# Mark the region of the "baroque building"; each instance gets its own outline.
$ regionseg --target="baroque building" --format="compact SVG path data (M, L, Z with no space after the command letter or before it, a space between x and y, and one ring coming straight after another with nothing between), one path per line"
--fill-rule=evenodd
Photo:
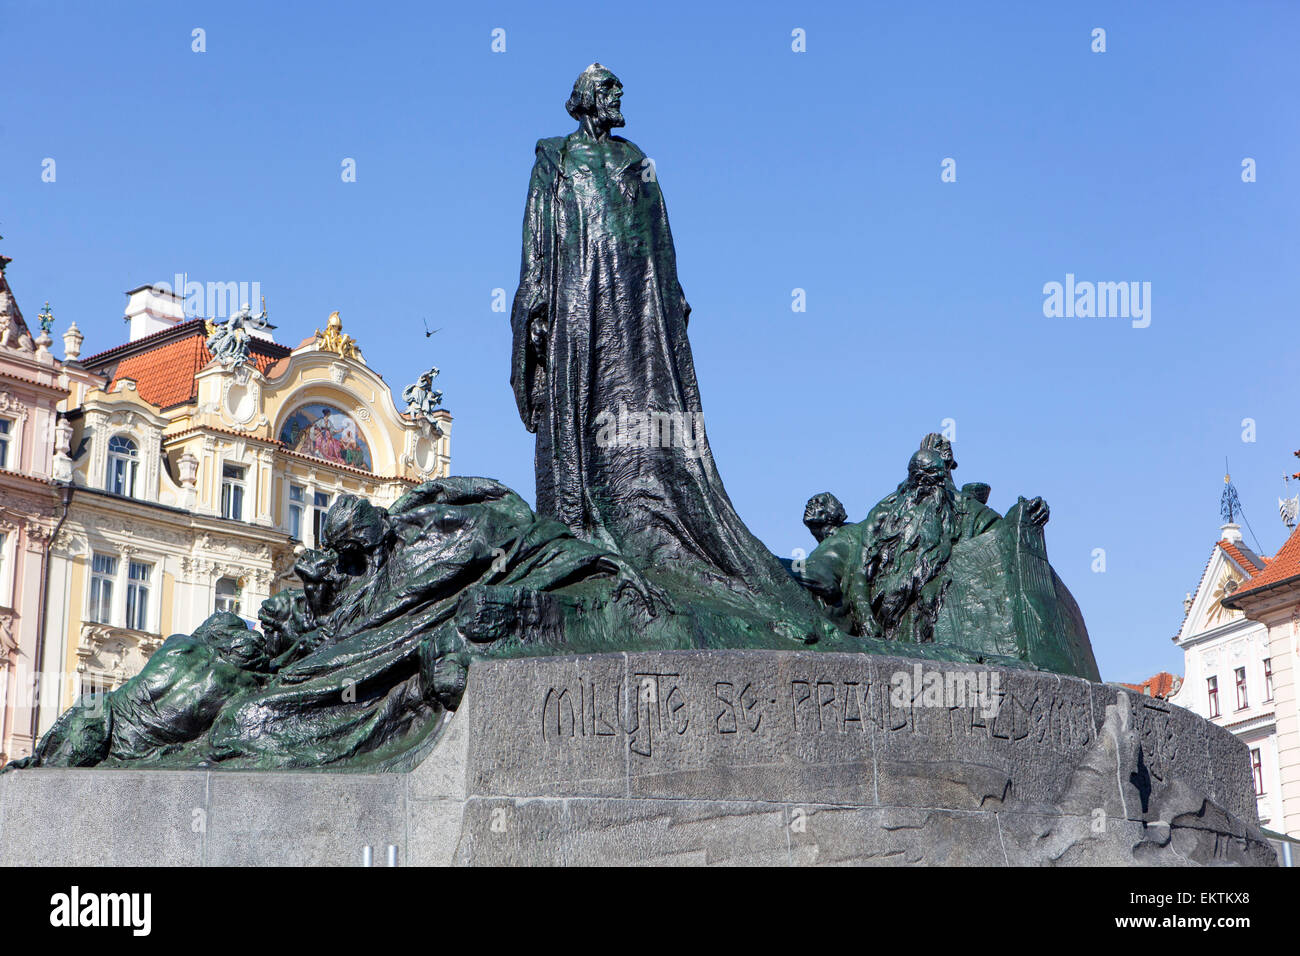
M59 493L53 479L53 438L59 404L68 396L67 383L60 364L50 351L48 308L41 316L42 328L34 337L9 286L4 271L10 260L0 255L0 762L30 753L36 730L31 705L41 633L41 608L48 547L56 521Z
M396 407L390 386L367 363L337 314L294 348L274 341L274 327L245 312L220 324L186 316L181 297L160 287L143 286L127 292L128 341L82 358L80 334L66 335L58 418L45 483L49 526L43 627L32 651L36 655L35 734L43 733L82 693L113 689L137 672L168 634L191 631L216 610L229 610L255 623L259 603L275 591L292 584L295 554L317 544L322 515L340 494L356 494L386 507L419 482L449 474L451 415L441 408L409 413ZM8 756L20 757L31 744L28 736Z

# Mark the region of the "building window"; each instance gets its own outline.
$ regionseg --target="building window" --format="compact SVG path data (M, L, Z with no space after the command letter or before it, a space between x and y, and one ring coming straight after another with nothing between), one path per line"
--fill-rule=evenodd
M1235 678L1237 705L1238 710L1245 709L1248 705L1247 691L1246 684L1246 672L1244 667L1240 668L1236 668L1234 672Z
M133 498L138 467L138 450L134 441L121 435L116 435L109 439L108 449L107 490L111 493Z
M223 471L221 501L221 513L224 518L235 520L243 520L244 483L246 470L243 466L223 464Z
M1257 796L1264 794L1264 790L1262 776L1262 764L1260 748L1250 748L1250 757L1255 790Z
M1220 717L1220 712L1218 694L1217 677L1209 677L1207 683L1209 708L1209 717Z
M0 606L9 606L7 598L8 592L8 580L6 576L8 567L7 558L7 551L9 536L8 532L0 531Z
M93 622L111 624L113 600L113 587L117 572L118 564L118 557L94 552L92 559L89 618Z
M291 484L288 491L288 506L287 523L289 532L294 539L302 540L302 527L305 504L305 487Z
M150 588L153 569L153 565L141 562L131 561L128 568L126 619L126 627L142 631L149 631L149 608Z
M322 528L325 516L330 506L331 500L331 494L323 492L315 492L313 498L313 542L318 548L320 545Z
M240 593L238 584L233 578L222 578L216 583L215 612L228 612L238 615L240 611Z
M1271 663L1271 658L1265 658L1263 661L1263 666L1265 690L1265 701L1272 701L1274 696L1273 685L1273 679Z
M9 460L9 453L13 424L12 420L4 418L0 418L0 468L10 469Z

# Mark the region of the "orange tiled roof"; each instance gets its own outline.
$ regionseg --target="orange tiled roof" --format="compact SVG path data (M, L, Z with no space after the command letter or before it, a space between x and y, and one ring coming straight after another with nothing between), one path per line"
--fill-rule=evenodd
M1225 600L1225 605L1234 606L1242 595L1259 591L1284 581L1300 576L1300 529L1296 529L1274 557L1268 561L1266 567L1259 573L1251 577L1247 585L1237 590L1230 598Z
M179 337L202 330L206 333L206 320L201 318L187 320L176 325L164 328L135 340L126 342L80 359L81 364L88 368L98 368L106 366L123 354L133 354L150 347L151 343L169 342Z
M1165 699L1181 684L1181 679L1168 672L1160 672L1140 684L1130 684L1121 682L1121 686L1128 688L1136 692L1155 698Z
M1251 554L1247 554L1234 543L1225 539L1217 543L1252 580L1257 573L1265 569L1268 559Z
M121 379L134 379L141 398L161 409L192 401L197 395L195 375L211 361L212 356L206 346L206 335L201 326L190 334L139 353L126 356L118 362L109 388L110 392ZM267 344L255 339L250 353L259 371L265 373L281 356L282 347L275 347L275 354L269 354L271 350L258 347Z

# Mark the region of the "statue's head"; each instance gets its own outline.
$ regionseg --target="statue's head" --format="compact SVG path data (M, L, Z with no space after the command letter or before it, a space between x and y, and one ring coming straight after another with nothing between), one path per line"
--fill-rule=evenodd
M816 494L808 500L802 521L819 543L847 522L847 513L843 505L836 496L828 492Z
M586 117L593 127L603 132L626 125L620 108L622 88L621 82L612 72L599 63L593 63L577 77L565 108L573 118L581 123Z
M321 542L323 547L338 554L340 568L345 574L360 574L372 565L372 559L388 540L391 528L387 512L365 499L354 495L346 494L339 496L327 513L321 529Z
M942 456L949 471L954 470L958 467L953 454L951 442L940 433L929 433L923 438L920 448L937 451Z
M213 647L221 659L242 669L253 671L264 671L268 668L270 658L265 637L260 633L251 629L246 621L231 612L217 612L210 616L193 634L193 638Z
M266 639L268 652L273 658L288 649L299 632L304 629L306 621L305 595L301 588L278 592L263 602L259 609L258 618Z
M219 639L225 632L230 631L248 630L248 624L235 613L227 611L219 611L214 613L202 622L192 635L194 639L205 642L211 642L215 639Z
M927 448L922 448L913 454L908 465L908 484L916 488L931 488L944 485L948 473L948 466L940 452Z
M310 549L303 552L295 563L294 571L302 583L306 603L314 619L324 617L332 610L334 598L342 582L338 566L338 555L333 551L322 549Z

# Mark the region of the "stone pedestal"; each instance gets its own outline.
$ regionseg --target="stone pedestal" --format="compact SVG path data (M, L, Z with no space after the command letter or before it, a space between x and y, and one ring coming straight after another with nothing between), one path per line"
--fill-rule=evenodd
M380 774L36 769L0 775L0 864L360 864L366 845L381 863L392 845L402 865L439 864L1028 864L1273 864L1275 858L1259 827L1246 747L1229 733L1182 709L1114 687L1049 674L846 654L746 651L685 651L503 661L474 666L463 703L430 753L409 772Z

